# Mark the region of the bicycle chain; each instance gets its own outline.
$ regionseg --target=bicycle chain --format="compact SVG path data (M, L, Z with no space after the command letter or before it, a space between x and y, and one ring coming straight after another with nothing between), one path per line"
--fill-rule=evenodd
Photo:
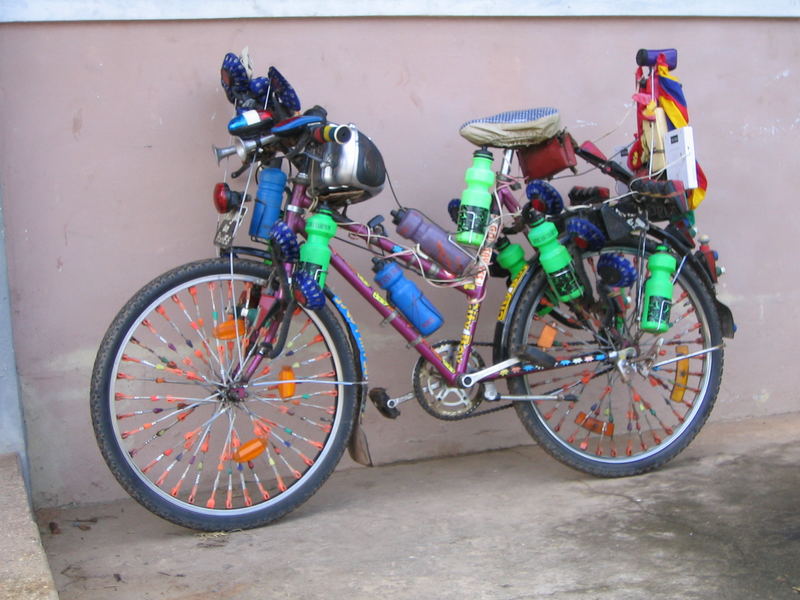
M461 420L472 418L489 414L497 412L513 407L513 402L505 405L499 406L476 412L464 416Z

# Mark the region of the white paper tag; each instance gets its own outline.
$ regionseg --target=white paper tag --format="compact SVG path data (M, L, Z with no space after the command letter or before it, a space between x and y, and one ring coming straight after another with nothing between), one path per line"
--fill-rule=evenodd
M667 175L670 180L680 180L686 189L693 189L698 187L696 163L692 127L688 126L670 131L664 135L664 143L667 168Z

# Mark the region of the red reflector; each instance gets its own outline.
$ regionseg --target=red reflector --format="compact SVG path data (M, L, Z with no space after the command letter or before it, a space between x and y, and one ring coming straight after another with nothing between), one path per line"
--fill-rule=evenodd
M230 189L227 183L221 182L214 185L213 198L213 202L216 209L219 213L225 213L229 211Z

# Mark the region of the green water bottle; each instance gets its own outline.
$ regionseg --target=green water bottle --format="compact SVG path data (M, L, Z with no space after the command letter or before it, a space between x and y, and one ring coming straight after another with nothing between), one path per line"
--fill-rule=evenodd
M550 286L561 301L566 302L581 297L584 290L578 279L570 252L559 242L557 228L553 223L546 221L542 218L535 222L528 234L529 242L539 251L539 260L544 270Z
M669 320L673 293L673 284L672 279L676 270L677 264L676 258L670 254L666 246L658 246L655 253L648 258L647 266L650 274L644 286L644 297L642 309L641 329L648 332L661 333L666 332L670 326Z
M491 190L495 182L495 174L492 168L493 156L487 149L483 148L474 152L472 166L467 169L465 174L466 188L462 193L457 220L457 232L455 238L458 243L475 246L480 246L484 239L487 226L489 221L492 198Z
M332 212L327 206L323 206L306 221L307 241L300 247L300 261L298 266L299 270L309 274L319 283L320 288L324 288L331 256L329 241L336 234L337 225L332 216Z
M504 236L499 239L494 247L497 252L497 264L504 269L510 272L512 279L516 277L520 270L526 265L525 254L524 250L520 244L511 243L508 238Z

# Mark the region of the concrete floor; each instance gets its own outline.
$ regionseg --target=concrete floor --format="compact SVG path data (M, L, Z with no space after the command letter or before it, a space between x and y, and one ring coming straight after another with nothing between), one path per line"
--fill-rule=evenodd
M228 534L197 534L162 521L130 501L74 509L38 512L40 531L61 600L136 599L390 598L580 599L744 599L799 598L800 581L800 414L752 421L708 425L687 451L661 471L634 478L600 481L561 466L535 446L385 467L337 472L307 504L273 526ZM60 533L52 534L49 523L56 523Z
M0 518L2 522L0 529L0 554L3 558L0 562L0 600L58 600L56 590L51 573L40 542L40 537L33 519L24 485L18 454L1 454L0 459Z

